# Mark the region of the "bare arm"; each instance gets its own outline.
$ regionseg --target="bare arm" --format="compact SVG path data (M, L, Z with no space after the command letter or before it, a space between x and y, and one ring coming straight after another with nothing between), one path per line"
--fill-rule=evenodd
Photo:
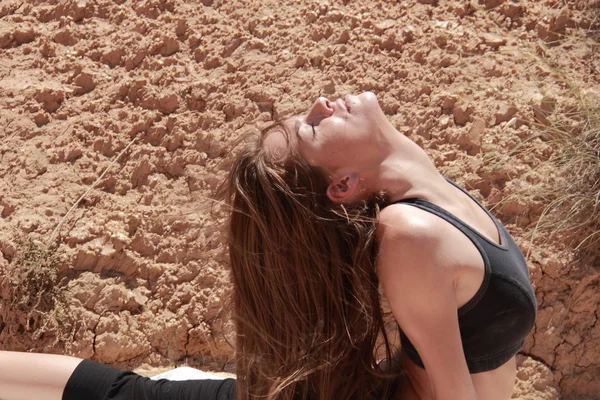
M17 352L0 351L0 400L29 400L33 399L46 400L61 400L65 386L71 375L82 359L67 356Z
M425 366L431 385L431 391L434 399L455 400L477 400L477 395L464 356L458 321L456 297L454 287L454 271L450 266L457 262L452 257L453 251L449 248L437 225L439 221L430 214L399 206L386 208L381 216L378 236L381 240L378 258L378 276L388 299L394 316L401 328L416 348Z

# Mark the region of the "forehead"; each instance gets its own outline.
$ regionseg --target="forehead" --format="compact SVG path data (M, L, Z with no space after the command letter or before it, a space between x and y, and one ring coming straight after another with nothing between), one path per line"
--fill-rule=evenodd
M291 117L267 129L263 133L262 142L261 146L273 162L284 162L295 144L297 139L296 134L300 117Z
M279 128L275 128L265 133L262 142L262 147L265 152L270 160L277 163L280 162L284 162L289 152L288 147L288 141L285 133L283 129Z

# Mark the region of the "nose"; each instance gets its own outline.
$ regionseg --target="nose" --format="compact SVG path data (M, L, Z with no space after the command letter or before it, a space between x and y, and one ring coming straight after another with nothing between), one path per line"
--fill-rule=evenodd
M325 97L319 97L310 109L306 117L306 123L311 124L317 125L324 119L331 116L334 112L331 102Z

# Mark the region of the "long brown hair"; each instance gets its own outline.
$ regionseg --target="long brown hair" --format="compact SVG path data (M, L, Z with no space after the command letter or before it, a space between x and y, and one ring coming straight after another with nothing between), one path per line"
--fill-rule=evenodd
M375 226L384 197L379 195L350 207L333 204L326 195L327 175L322 169L308 164L291 149L285 165L273 163L262 147L262 139L240 151L231 169L228 180L228 199L232 209L229 226L229 250L234 293L234 309L237 335L236 346L237 398L243 400L259 398L276 399L363 399L388 397L397 386L399 374L387 374L379 371L375 354L377 343L382 342L387 358L391 357L391 348L385 332L375 268L376 255Z

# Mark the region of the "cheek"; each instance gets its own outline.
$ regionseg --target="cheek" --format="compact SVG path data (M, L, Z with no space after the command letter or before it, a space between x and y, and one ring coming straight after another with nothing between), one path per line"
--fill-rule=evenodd
M323 147L318 161L321 166L328 170L333 171L347 166L349 162L351 162L359 157L362 150L362 146L355 146L352 142L344 141L341 143L331 143L327 146Z
M329 142L340 142L347 138L350 135L354 133L356 121L352 121L348 118L336 118L331 118L323 124L322 130L322 135L318 139Z
M341 148L353 146L359 146L366 141L370 137L370 133L373 129L373 121L362 115L345 119L340 119L331 124L331 133L327 138L329 142L333 142L336 146Z
M321 144L312 143L311 145L307 144L298 147L298 151L301 157L307 162L312 165L320 167L326 170L330 170L335 167L335 159L339 157L339 150L334 145L327 143L319 143Z

